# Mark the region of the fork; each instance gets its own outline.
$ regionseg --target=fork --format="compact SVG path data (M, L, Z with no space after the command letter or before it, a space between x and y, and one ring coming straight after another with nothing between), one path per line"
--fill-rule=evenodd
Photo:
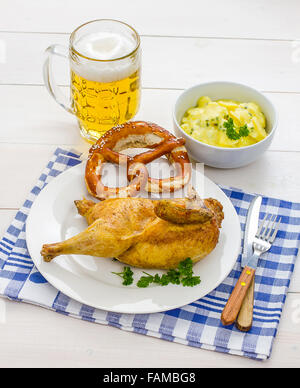
M254 277L258 262L261 255L270 249L276 237L280 222L281 222L281 218L276 222L277 216L272 216L266 213L266 214L258 229L253 242L253 255L249 260L238 280L225 306L221 315L221 320L223 325L229 325L234 323L239 312L248 289L249 288Z

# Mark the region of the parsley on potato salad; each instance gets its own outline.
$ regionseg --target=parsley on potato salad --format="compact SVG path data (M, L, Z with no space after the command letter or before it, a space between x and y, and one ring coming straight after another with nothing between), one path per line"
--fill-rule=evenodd
M267 136L266 127L266 122L265 117L259 106L255 102L240 103L236 101L228 100L222 100L212 101L208 96L203 96L198 99L197 106L187 110L182 118L181 127L186 133L197 140L210 145L222 147L240 147L252 145L262 140Z

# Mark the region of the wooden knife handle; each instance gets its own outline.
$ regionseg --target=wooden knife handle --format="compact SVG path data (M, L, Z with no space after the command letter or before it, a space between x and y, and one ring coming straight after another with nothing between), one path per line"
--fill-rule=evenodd
M245 332L249 331L252 326L253 316L254 291L254 287L255 281L254 276L252 280L252 281L247 291L246 295L244 299L239 313L236 322L236 327L240 330Z
M225 306L221 315L221 320L223 325L229 325L234 323L239 312L243 301L247 292L248 288L249 288L255 273L255 270L247 266L246 265L241 275L236 284L234 289L231 294Z

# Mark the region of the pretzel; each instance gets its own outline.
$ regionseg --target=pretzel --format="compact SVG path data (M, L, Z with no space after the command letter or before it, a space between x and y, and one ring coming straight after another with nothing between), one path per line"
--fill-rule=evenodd
M139 190L143 189L151 193L173 192L185 186L189 181L191 177L191 168L189 159L185 146L184 148L185 140L182 138L177 138L166 130L155 124L142 121L130 122L114 127L108 131L91 147L86 165L85 178L87 188L90 194L95 197L102 200L107 198L119 196L135 196ZM117 164L128 166L127 175L130 184L126 187L112 188L103 185L101 181L103 168L106 162L111 162ZM146 165L165 154L170 163L174 165L175 169L175 176L164 179L157 179L149 177ZM150 150L132 157L119 153L123 150L128 148L149 148Z

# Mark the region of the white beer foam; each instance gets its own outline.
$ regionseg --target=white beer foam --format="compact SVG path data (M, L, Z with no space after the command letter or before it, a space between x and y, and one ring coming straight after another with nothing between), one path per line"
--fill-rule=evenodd
M139 65L139 57L134 62L132 58L127 58L116 61L112 61L114 60L130 54L136 46L136 42L133 37L119 34L112 32L100 32L98 33L91 33L83 36L74 43L73 46L78 53L88 58L100 60L101 61L92 60L88 60L80 58L78 64L71 60L71 67L77 74L89 80L101 82L113 82L127 77L135 72Z

